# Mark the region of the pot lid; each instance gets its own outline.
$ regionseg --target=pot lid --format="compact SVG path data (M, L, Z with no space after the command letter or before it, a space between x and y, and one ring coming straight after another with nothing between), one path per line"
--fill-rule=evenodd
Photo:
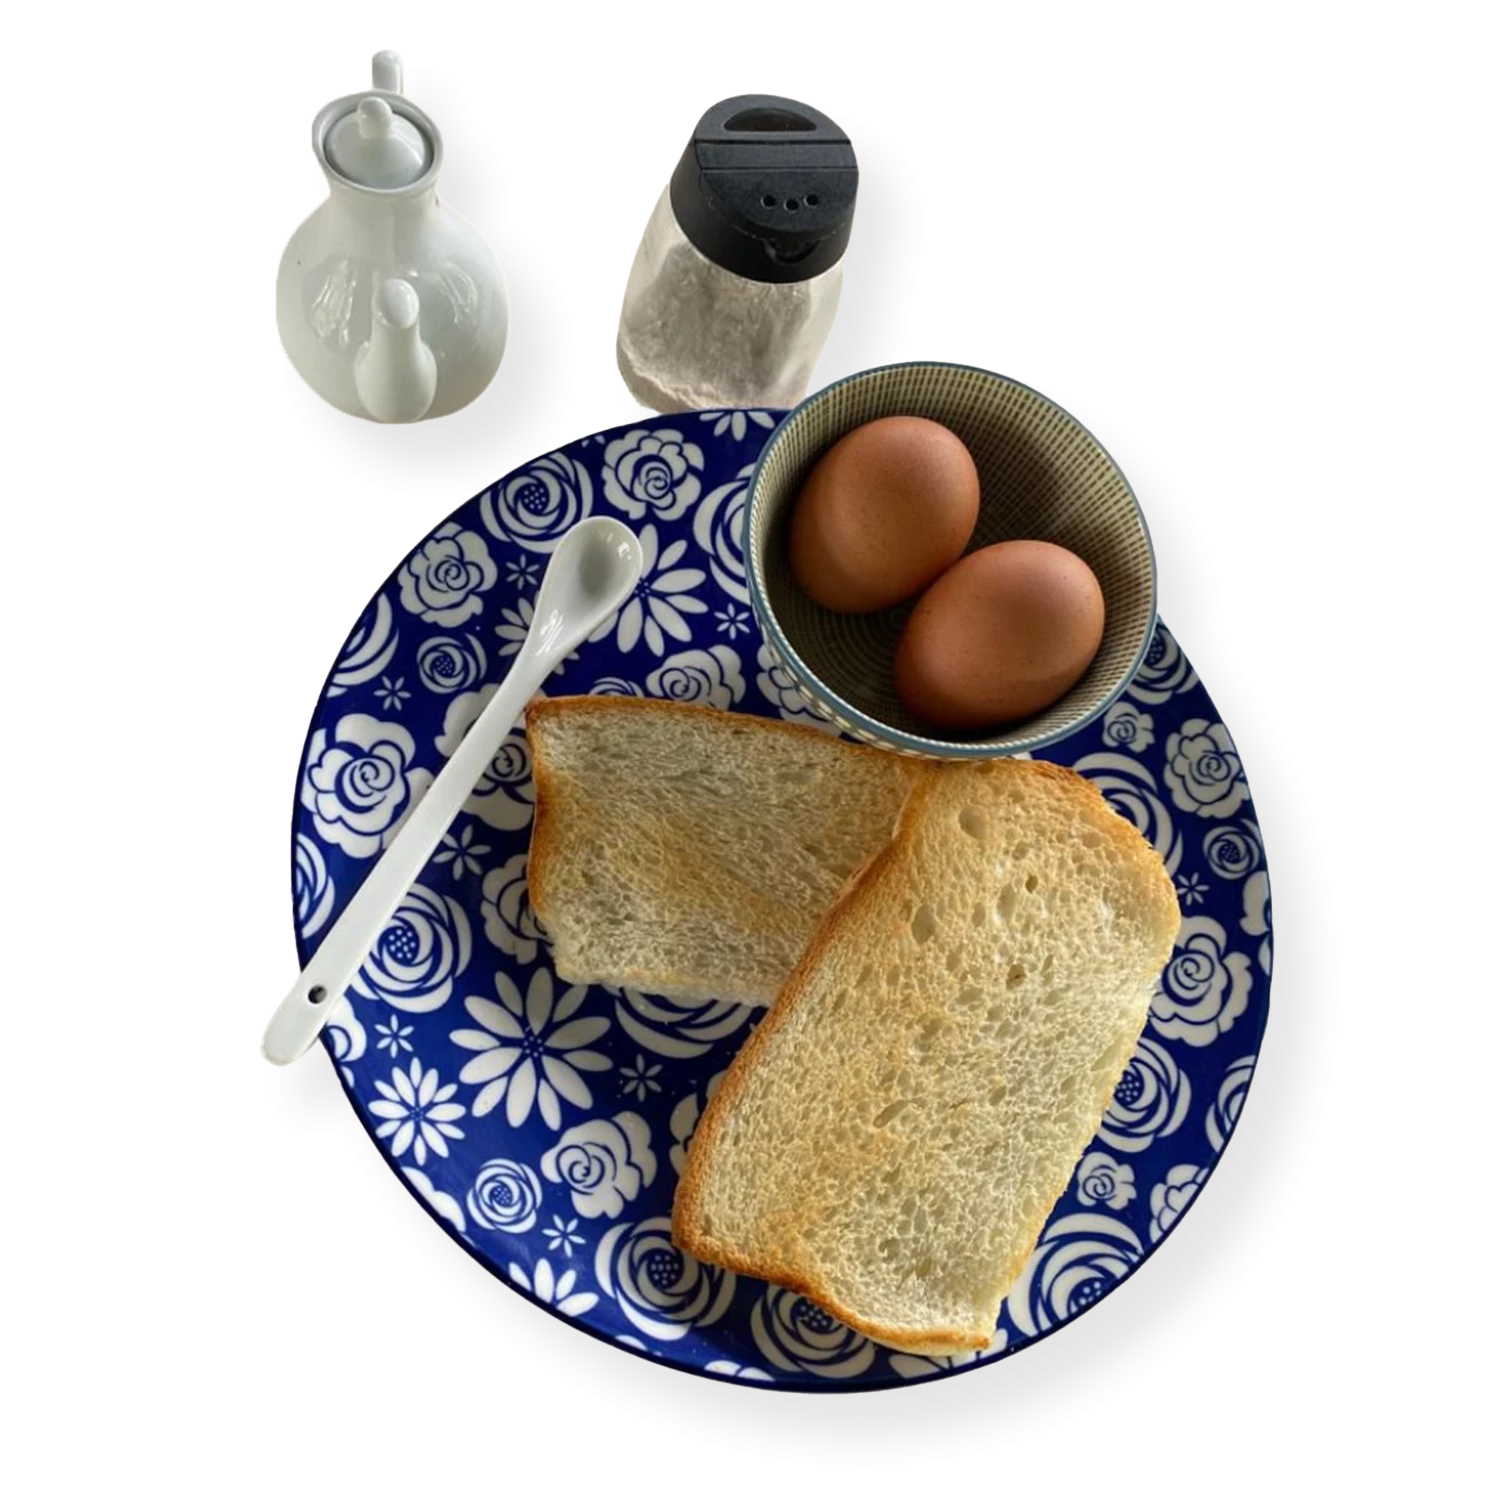
M358 186L379 189L399 189L417 182L430 168L433 158L432 142L420 128L402 114L398 114L385 97L373 93L362 98L328 128L324 143L328 162L341 175Z

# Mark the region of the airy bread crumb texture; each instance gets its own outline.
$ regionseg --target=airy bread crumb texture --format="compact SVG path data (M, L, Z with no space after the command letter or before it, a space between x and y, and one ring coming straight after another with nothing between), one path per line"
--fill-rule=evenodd
M538 803L527 870L531 904L550 936L557 974L566 981L626 985L680 1001L718 1000L768 1005L789 975L829 906L853 872L888 843L918 766L804 727L687 705L603 696L538 700L527 713L527 732L534 759Z
M693 1255L797 1289L872 1338L914 1353L948 1353L983 1347L992 1336L1000 1307L1100 1121L1143 1028L1154 981L1170 954L1180 922L1175 893L1159 857L1082 777L1042 762L1000 761L929 771L910 797L893 843L865 869L827 916L785 988L734 1063L695 1134L674 1210L674 1236Z

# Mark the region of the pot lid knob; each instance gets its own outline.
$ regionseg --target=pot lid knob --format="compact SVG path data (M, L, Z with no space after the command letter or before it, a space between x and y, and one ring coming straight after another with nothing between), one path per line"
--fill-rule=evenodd
M373 93L361 99L356 107L333 124L326 138L326 153L330 164L343 176L359 186L380 189L396 189L411 185L425 174L433 161L431 143L420 129L396 112L386 98Z

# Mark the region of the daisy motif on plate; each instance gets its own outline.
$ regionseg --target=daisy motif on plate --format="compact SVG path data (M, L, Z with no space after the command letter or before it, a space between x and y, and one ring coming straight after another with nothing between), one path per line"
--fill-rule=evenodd
M593 1095L581 1074L609 1070L610 1058L590 1048L612 1025L608 1017L575 1015L589 993L584 986L572 986L554 1001L552 972L539 967L532 975L524 1001L515 983L502 971L494 976L500 1003L471 995L463 1004L478 1027L455 1030L449 1037L454 1044L476 1054L460 1069L461 1082L482 1085L472 1104L474 1117L484 1117L504 1101L506 1120L513 1129L523 1125L534 1107L553 1131L561 1128L561 1100L586 1110L593 1105Z
M640 528L639 539L643 556L641 575L634 591L615 615L608 618L588 639L597 643L614 634L616 646L621 653L629 653L642 641L655 656L665 656L668 638L686 644L693 634L685 616L707 614L708 606L692 592L706 581L704 569L681 565L689 544L681 538L661 548L656 525L650 523Z
M397 1065L388 1081L376 1079L374 1085L379 1097L368 1102L368 1112L381 1122L374 1133L387 1143L393 1157L400 1158L410 1149L417 1166L425 1166L429 1153L444 1157L449 1155L448 1141L462 1139L465 1132L454 1123L467 1113L464 1106L455 1102L456 1083L442 1084L435 1068L424 1068L420 1060L413 1058L407 1070Z

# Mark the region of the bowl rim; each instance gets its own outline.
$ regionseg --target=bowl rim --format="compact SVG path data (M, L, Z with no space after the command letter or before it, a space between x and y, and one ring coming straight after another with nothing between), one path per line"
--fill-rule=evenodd
M807 396L782 417L761 448L748 483L742 523L742 548L747 564L747 580L755 613L776 653L803 685L812 685L815 700L820 695L862 735L877 743L893 744L930 758L971 760L994 759L1027 754L1075 734L1100 717L1120 698L1143 664L1154 638L1158 614L1158 578L1154 546L1145 514L1126 473L1094 432L1067 408L1025 382L983 367L956 361L907 360L869 368L844 377ZM1141 643L1128 669L1094 708L1055 730L1026 737L1005 748L930 738L884 724L850 704L813 672L790 644L767 598L762 580L761 549L755 544L752 525L754 502L766 460L790 422L809 407L847 385L881 374L908 369L956 370L983 375L1027 392L1071 420L1104 456L1125 487L1148 549L1149 614Z

